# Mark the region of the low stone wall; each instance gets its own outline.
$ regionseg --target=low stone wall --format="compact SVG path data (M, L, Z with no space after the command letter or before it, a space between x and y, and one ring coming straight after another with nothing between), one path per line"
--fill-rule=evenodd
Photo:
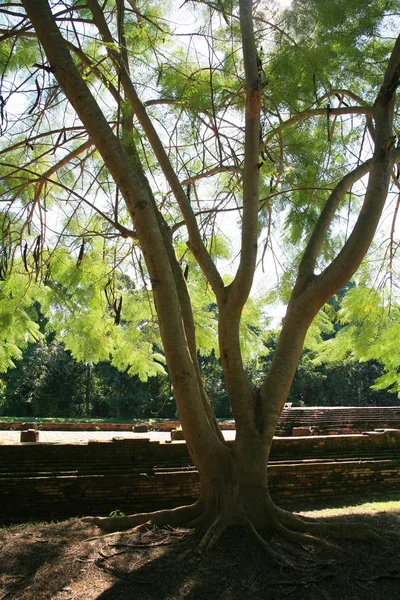
M0 430L9 431L17 431L28 428L37 428L44 431L112 431L119 432L141 430L143 425L132 423L98 423L88 422L84 423L70 422L61 423L57 422L45 422L29 420L27 418L26 422L10 422L0 421ZM167 420L158 422L150 423L147 426L149 430L164 431L170 431L180 426L180 421Z
M304 462L296 464L276 465L272 464L268 470L272 497L279 505L292 507L298 504L319 504L325 502L329 505L336 500L358 495L364 496L389 493L400 491L400 459L392 460L359 460L311 463Z
M185 467L193 465L184 442L164 444L157 441L150 441L147 437L132 439L121 436L109 441L91 441L79 444L36 443L30 444L0 445L0 476L20 472L28 475L32 473L55 473L64 472L80 474L95 473L99 470L118 469L128 472L143 471L164 468ZM400 457L400 430L385 430L381 432L371 432L363 434L339 436L319 436L290 438L274 438L270 455L271 461L294 461L310 459L359 458L378 458L394 455Z
M1 521L5 523L17 520L62 518L94 514L108 515L112 510L120 510L125 513L140 512L175 506L194 501L200 493L200 484L197 471L179 471L181 472L156 473L152 476L135 474L115 474L75 476L58 476L9 479L1 489ZM331 504L335 500L361 494L367 497L372 494L382 494L400 490L400 460L375 461L323 462L314 464L298 463L280 465L272 463L268 468L271 496L279 505L289 507L326 503Z
M32 444L0 446L0 519L4 522L34 518L59 518L89 514L108 514L112 511L135 512L173 506L192 501L198 496L200 489L198 474L191 464L185 443L162 444L144 439L118 439L112 442L90 442L86 444ZM291 438L275 438L268 472L272 496L278 503L289 506L305 503L322 502L353 495L400 491L400 430L362 435Z
M279 420L276 430L276 436L283 437L297 435L313 435L352 434L380 428L400 428L400 405L389 407L317 407L285 408ZM143 427L132 423L119 424L109 423L61 423L37 422L38 427L45 431L113 431L117 432L130 431ZM170 431L179 427L181 422L172 420L148 423L149 430ZM22 430L22 423L0 422L0 430ZM234 421L226 421L221 424L222 429L235 429Z
M344 434L360 433L367 430L382 428L400 428L400 405L389 407L318 407L284 408L276 429L276 436Z
M355 434L302 437L274 437L270 456L273 461L291 460L323 459L370 458L382 458L391 457L400 459L400 429L384 429Z
M28 478L15 477L7 481L0 491L1 521L6 522L17 520L63 518L95 514L109 515L112 510L119 510L126 513L147 511L165 507L171 507L184 503L190 502L200 494L200 484L197 471L188 472L183 471L170 473L158 473L151 477L145 474L118 474L108 473L101 475L55 476Z

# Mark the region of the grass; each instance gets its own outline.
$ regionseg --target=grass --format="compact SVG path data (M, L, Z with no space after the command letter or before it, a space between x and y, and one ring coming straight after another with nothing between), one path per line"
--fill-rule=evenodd
M314 510L307 513L316 517L332 517L348 515L363 515L361 514L375 515L381 513L392 512L400 514L400 492L394 493L385 496L385 499L372 499L368 501L361 501L358 503L342 506Z
M178 420L178 416L176 419L159 419L155 418L127 419L105 418L71 418L49 417L24 417L0 416L0 422L29 422L36 421L34 422L68 423L98 423L133 424L155 423L173 420L171 421ZM230 419L230 417L218 419L218 421L222 423Z
M78 418L36 417L20 417L0 416L0 422L33 422L68 423L97 423L101 424L104 423L127 424L137 424L163 421L163 419L114 419Z

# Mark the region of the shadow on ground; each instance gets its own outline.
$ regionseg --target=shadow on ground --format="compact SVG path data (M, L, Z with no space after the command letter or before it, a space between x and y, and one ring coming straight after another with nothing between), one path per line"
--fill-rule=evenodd
M274 548L282 553L291 564L280 565L270 559L249 532L239 529L228 531L217 546L199 559L194 552L200 538L187 530L154 529L101 536L96 528L74 519L60 523L14 526L0 530L0 599L27 600L51 599L56 600L257 600L298 599L317 600L400 600L400 539L393 539L388 545L354 542L340 542L324 547L288 543L278 538L273 540ZM399 512L352 515L350 520L366 527L373 525L389 538L399 532L400 518ZM349 516L337 516L327 519L347 524Z

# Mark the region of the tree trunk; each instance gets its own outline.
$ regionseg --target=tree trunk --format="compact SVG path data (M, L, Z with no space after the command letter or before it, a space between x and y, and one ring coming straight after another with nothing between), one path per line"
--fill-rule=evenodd
M90 417L91 409L91 376L92 378L91 367L89 363L86 366L86 371L85 392L85 409L86 417Z

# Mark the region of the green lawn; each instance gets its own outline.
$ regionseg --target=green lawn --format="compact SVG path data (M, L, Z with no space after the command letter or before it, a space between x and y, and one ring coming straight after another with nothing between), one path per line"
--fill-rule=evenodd
M134 419L130 420L126 419L103 419L81 418L43 418L35 416L31 417L20 417L0 416L0 422L30 422L34 421L41 422L68 423L113 423L117 424L132 423L144 423L160 421L161 420L151 419L147 420L139 419Z

